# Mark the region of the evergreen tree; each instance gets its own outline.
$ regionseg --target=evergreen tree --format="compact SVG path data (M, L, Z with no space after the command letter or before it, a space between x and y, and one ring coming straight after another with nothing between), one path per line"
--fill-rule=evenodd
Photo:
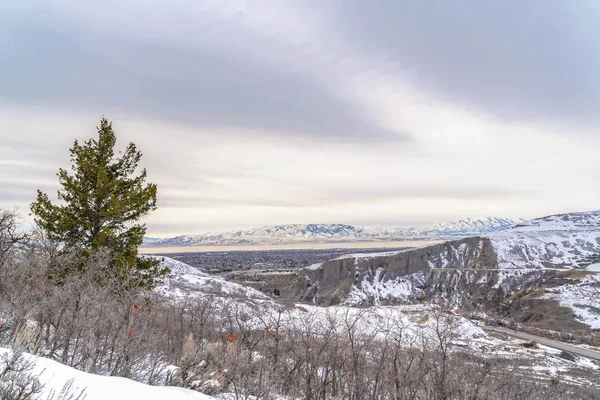
M58 192L59 205L53 204L47 195L38 190L36 201L31 204L31 210L39 227L43 229L49 239L61 243L65 251L75 251L86 257L97 251L107 250L112 258L106 272L126 280L135 287L153 288L159 279L169 273L168 268L160 267L158 261L138 257L138 246L141 245L146 231L146 226L139 221L156 208L157 185L146 182L147 174L145 168L138 172L137 167L142 155L133 143L129 143L124 152L115 153L116 136L112 128L112 123L102 117L98 131L98 139L90 139L82 145L76 141L70 150L72 167L70 172L61 168L57 174L61 188ZM74 272L61 270L62 275ZM76 268L83 269L85 262Z

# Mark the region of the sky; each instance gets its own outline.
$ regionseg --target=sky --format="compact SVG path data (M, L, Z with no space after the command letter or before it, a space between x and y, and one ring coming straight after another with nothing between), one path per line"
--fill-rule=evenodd
M600 209L600 3L596 1L420 1L305 0L301 1L93 0L3 0L0 4L0 207L17 207L26 219L37 189L53 194L58 190L57 169L69 165L69 148L75 139L84 140L97 135L95 128L103 115L112 121L120 147L133 140L144 154L141 164L148 169L149 180L158 184L158 209L147 219L148 235L160 237L291 223L343 223L374 226L411 226L471 217L491 216L532 218L556 213Z

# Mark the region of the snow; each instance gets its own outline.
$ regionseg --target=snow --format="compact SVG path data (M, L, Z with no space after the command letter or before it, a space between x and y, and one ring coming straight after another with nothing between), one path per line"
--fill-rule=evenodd
M420 282L424 280L423 274L416 274L412 276L403 278L398 277L392 280L384 280L383 274L385 269L379 267L372 278L367 275L363 275L363 280L360 284L360 288L354 284L344 304L357 305L369 300L375 305L380 305L382 300L408 301L416 298L422 292L414 285L413 281L418 281Z
M50 395L52 390L57 394L69 380L73 380L72 389L78 393L85 389L85 400L109 400L132 399L157 400L207 400L215 398L192 390L173 387L150 386L125 378L96 375L83 372L49 359L25 354L23 356L34 362L33 375L39 375L39 380L44 386L41 398L45 398ZM6 354L11 351L0 347L0 354Z
M511 293L511 285L517 280L519 280L521 284L520 287L524 286L525 282L525 278L529 276L535 278L535 270L525 268L523 269L517 269L497 270L497 276L498 280L493 287L494 289L502 288L505 293Z
M303 269L310 270L317 270L322 267L323 263L322 262L320 263L316 263L308 266Z
M382 257L393 256L401 253L408 250L401 250L397 251L380 252L368 253L355 253L342 255L334 259L335 260L350 259L350 258L361 259L366 259L378 257Z
M556 287L546 289L543 298L557 300L561 306L572 308L575 319L583 323L588 325L593 329L600 329L600 312L597 301L592 300L600 298L600 274L592 274L580 280L575 280L571 283Z
M600 272L600 263L595 263L597 264L592 264L585 268L586 271Z
M498 255L499 269L524 268L545 269L548 264L564 268L583 268L598 258L600 253L600 210L595 212L577 213L551 216L526 222L511 228L486 235L491 241Z
M328 329L332 321L351 321L357 327L358 333L383 339L392 331L396 330L408 343L418 339L423 335L434 337L436 329L436 316L441 315L439 322L442 326L453 325L457 331L456 341L460 343L474 341L486 341L488 336L482 329L471 321L461 316L445 312L440 314L441 310L435 306L420 304L393 306L374 306L367 308L359 308L344 306L321 307L302 304L298 304L285 315L282 324L284 328L292 326L305 326L308 322L318 333L318 329ZM275 319L281 317L273 312L273 315L264 319L262 323L268 322L269 318Z
M190 296L205 296L207 295L226 298L238 298L251 299L270 300L268 296L255 289L228 281L220 277L215 276L211 276L199 269L168 257L158 256L143 256L161 260L163 264L171 269L171 276L166 279L156 290L160 293L173 298L184 298Z
M350 307L347 305L324 307L296 304L286 309L283 314L279 314L282 306L260 293L251 289L244 293L249 288L209 276L188 266L173 263L171 259L165 258L166 265L177 265L172 278L160 289L166 293L170 290L177 291L170 296L177 297L188 291L191 296L209 291L204 286L216 282L230 285L231 290L250 297L256 292L261 295L253 303L239 302L234 298L224 296L223 307L237 306L246 310L250 318L245 322L250 329L263 329L269 325L279 325L283 331L302 326L304 328L308 322L315 329L327 329L332 320L342 321L349 318L358 320L359 332L383 337L393 327L402 327L404 335L415 337L424 334L433 334L434 328L433 321L438 310L435 306L423 305L388 306L374 306L367 309ZM387 281L383 280L383 269L377 268L370 280L366 279L361 283L363 291L355 292L357 296L371 296L377 299L376 304L386 299L410 299L421 292L414 285L425 277L420 273L410 276ZM485 338L486 334L472 322L458 316L452 316L451 321L461 326L460 341L468 341L477 338ZM188 285L182 288L174 287L173 281L180 284L182 280ZM426 322L416 323L425 315L430 315ZM443 323L448 323L447 317Z
M183 274L191 275L202 276L206 277L210 275L198 268L195 268L183 262L174 259L169 257L161 256L148 255L144 255L143 258L149 258L161 261L162 264L167 267L170 268L173 275L185 275Z
M498 281L493 288L503 288L507 294L510 283L519 280L522 286L529 277L535 277L534 271L547 269L558 270L578 270L571 282L555 287L547 288L541 298L557 300L561 306L572 308L575 319L595 329L600 329L600 311L592 299L600 297L600 273L600 247L600 211L556 215L524 222L514 227L487 235L498 257Z

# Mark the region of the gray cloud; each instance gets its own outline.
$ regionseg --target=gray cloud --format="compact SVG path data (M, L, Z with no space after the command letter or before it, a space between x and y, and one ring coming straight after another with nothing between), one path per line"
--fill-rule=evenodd
M322 17L328 24L322 35L300 43L290 43L278 38L279 31L256 32L244 24L244 12L229 20L214 20L185 1L168 7L143 8L142 15L126 15L143 4L134 2L105 13L108 20L89 18L84 14L97 14L94 4L77 6L81 14L65 12L59 5L18 6L9 2L0 19L0 100L28 104L58 105L100 113L117 110L214 128L240 128L306 135L311 139L354 140L407 139L406 133L389 130L370 119L356 99L346 99L336 85L329 86L331 70L318 77L306 73L306 66L315 64L317 71L327 65L343 65L346 60L334 58L339 54L326 48L329 42L341 41L355 54L396 66L385 73L415 80L418 88L503 118L535 120L561 119L592 124L599 122L600 100L600 26L600 7L595 1L567 2L528 1L488 2L458 1L450 2L336 0L332 3L304 2L314 18ZM180 21L197 29L184 30L189 36L174 35L161 25ZM127 29L143 26L142 32L157 32L150 36Z
M306 200L297 199L281 200L266 196L261 198L244 198L209 196L200 195L192 196L176 196L168 195L159 196L158 203L159 207L192 208L219 208L233 206L255 206L278 207L286 207L290 208L303 207L312 207L319 204L312 201L310 205Z
M376 186L372 187L363 185L362 187L336 189L323 192L328 194L337 201L365 201L399 199L430 199L479 200L505 198L527 194L527 189L519 190L512 188L485 187L481 185L471 186L460 184L438 185L397 185L391 184L387 187Z
M355 187L335 187L331 185L324 187L304 183L296 186L281 187L275 195L270 192L259 196L245 195L243 184L231 196L217 196L206 194L197 194L189 193L184 196L166 192L159 194L159 206L167 207L186 208L245 206L256 206L298 208L320 207L404 199L473 200L480 200L506 198L525 195L531 193L526 190L517 190L501 188L461 185L457 184L444 186L408 185L390 185L386 187L371 185L364 183Z
M600 26L600 4L595 1L566 2L537 0L529 1L405 1L384 0L377 2L337 0L333 8L338 27L359 52L385 59L396 66L396 73L414 80L418 87L438 94L453 102L463 103L470 107L505 118L535 120L568 120L594 125L600 121Z
M253 56L250 48L252 33L234 29L223 34L235 36L224 38L220 46L218 37L212 36L212 40L191 38L187 43L98 32L93 25L89 29L50 12L45 21L33 17L29 19L21 14L14 20L5 21L0 33L5 39L2 46L0 85L0 99L6 102L58 106L95 112L123 111L166 120L193 124L207 128L239 128L282 134L306 135L312 140L350 140L405 139L406 135L382 127L369 119L356 104L342 98L321 82L297 71L279 68L267 59ZM273 54L272 58L293 56L293 48L286 54ZM232 39L240 42L242 49L231 47ZM264 40L257 45L269 47L269 40Z
M177 233L293 222L342 222L382 225L416 224L476 215L528 216L571 208L592 209L598 189L597 131L590 129L576 141L561 133L598 125L600 93L598 11L594 2L449 2L340 0L289 2L247 2L179 0L171 3L158 0L95 1L7 0L0 2L0 188L0 207L18 203L26 210L37 188L56 193L56 169L69 166L68 148L74 140L92 137L101 113L114 120L120 147L130 140L139 145L151 180L159 185L159 210L149 218L150 234Z
M17 183L3 182L0 178L0 184L2 188L2 193L0 196L0 201L5 202L15 202L20 204L27 203L34 201L36 197L36 190L39 189L48 192L51 196L55 193L49 185L37 185L33 183Z

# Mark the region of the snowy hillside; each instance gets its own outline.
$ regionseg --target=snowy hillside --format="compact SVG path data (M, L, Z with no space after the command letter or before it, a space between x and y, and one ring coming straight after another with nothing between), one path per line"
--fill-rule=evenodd
M215 398L195 391L176 387L151 386L136 382L126 378L105 376L86 373L46 358L24 354L25 358L33 363L32 375L39 376L40 383L44 386L42 394L39 398L51 398L51 394L57 395L68 382L72 379L71 394L78 394L84 391L85 400L109 400L130 399L161 400L165 399L174 400L207 400ZM0 348L0 356L7 354L11 350Z
M252 288L227 281L220 277L211 276L199 269L168 257L156 256L144 256L161 260L163 264L171 269L171 274L157 290L161 293L173 297L183 297L192 295L197 296L207 295L225 298L232 298L264 300L269 300L270 298L259 291Z
M158 246L214 245L267 244L277 244L311 242L346 242L416 240L423 239L431 240L480 235L509 227L522 221L489 217L475 220L467 219L433 225L407 228L385 228L354 226L341 224L301 224L269 226L243 231L234 231L219 233L210 233L199 235L185 235L161 240L153 239L145 240L145 245Z
M499 268L503 269L516 268L542 268L546 267L555 268L584 268L600 259L600 211L594 211L550 216L525 222L509 229L487 235L497 252Z
M482 235L449 241L420 248L389 252L366 254L348 254L321 264L312 265L302 271L301 278L310 284L298 293L297 299L324 304L398 304L426 299L457 307L476 307L480 309L492 309L513 300L515 315L529 319L540 310L540 315L533 319L540 327L561 323L568 329L566 321L573 320L594 329L600 329L600 312L597 307L600 296L600 211L550 216L525 222L510 228ZM557 311L549 313L543 311L544 306L557 307L542 304L545 300L557 302L560 306L572 310L571 314L562 315Z

